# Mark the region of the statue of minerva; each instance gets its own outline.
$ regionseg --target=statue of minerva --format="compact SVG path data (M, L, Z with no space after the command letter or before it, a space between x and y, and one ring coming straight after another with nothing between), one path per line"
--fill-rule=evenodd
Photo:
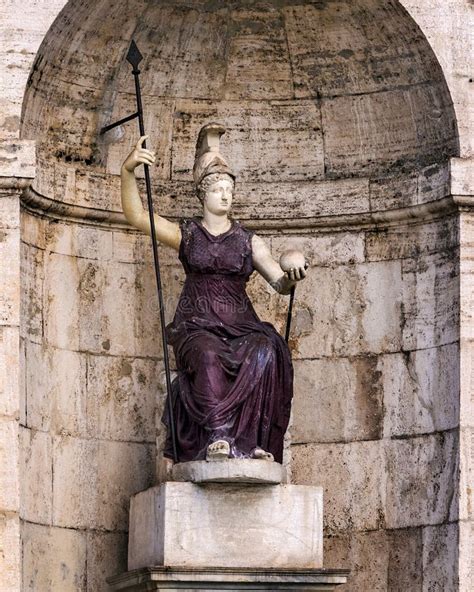
M282 461L284 435L288 425L293 391L293 369L288 345L272 325L259 319L246 293L246 283L253 272L257 271L279 293L288 294L293 286L305 277L308 264L300 251L288 251L277 263L262 238L229 217L236 177L220 152L220 137L226 130L221 124L211 123L203 127L198 136L193 174L198 198L202 206L202 217L184 218L175 223L155 214L156 234L158 241L175 249L186 273L186 279L173 320L166 328L167 338L175 353L177 375L172 384L178 458L179 462L231 458L249 458ZM121 192L123 211L129 223L145 233L150 233L150 220L141 203L134 171L141 164L154 165L155 153L141 146L147 136L142 136L123 164L121 171ZM169 434L164 454L168 459L173 457Z

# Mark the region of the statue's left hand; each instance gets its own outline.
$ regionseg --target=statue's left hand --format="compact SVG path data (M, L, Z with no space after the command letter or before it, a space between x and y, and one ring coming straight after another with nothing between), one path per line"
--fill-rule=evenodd
M306 263L304 267L297 268L293 268L287 271L286 274L290 280L295 281L299 281L305 278L306 276L306 271L309 265Z
M141 136L137 143L131 152L127 157L122 166L125 170L131 173L141 164L145 164L150 166L154 164L156 159L155 153L142 147L143 143L148 137L146 134L145 136Z
M280 258L280 266L289 280L297 282L305 278L310 263L305 258L303 252L296 250L290 250L285 252L284 252Z

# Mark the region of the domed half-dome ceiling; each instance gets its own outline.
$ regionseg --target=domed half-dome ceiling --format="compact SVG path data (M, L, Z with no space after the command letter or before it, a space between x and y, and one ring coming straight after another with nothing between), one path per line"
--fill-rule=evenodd
M142 53L141 76L147 131L160 160L152 174L158 193L179 198L190 187L195 141L200 127L211 120L225 123L229 132L222 138L222 151L232 164L247 195L263 207L267 199L283 200L285 208L302 191L309 208L316 185L323 193L328 182L411 174L446 160L458 151L454 110L439 64L421 32L400 4L392 0L247 1L221 2L217 1L104 2L71 0L58 18L43 43L31 75L24 105L23 136L37 140L38 162L37 190L51 197L97 207L118 209L115 184L109 177L119 174L120 164L138 135L136 121L100 138L99 127L135 111L133 79L130 66L124 59L132 37ZM358 199L356 190L345 197L347 211ZM66 200L67 175L74 176L74 189ZM271 185L285 185L285 192L278 197Z

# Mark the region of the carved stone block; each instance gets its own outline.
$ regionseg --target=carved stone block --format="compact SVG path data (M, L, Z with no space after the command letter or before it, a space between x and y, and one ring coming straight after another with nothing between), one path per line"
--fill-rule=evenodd
M131 500L128 566L129 570L153 566L177 566L189 568L204 568L209 566L223 568L322 568L322 488L313 486L225 484L198 485L190 483L168 482L135 495Z

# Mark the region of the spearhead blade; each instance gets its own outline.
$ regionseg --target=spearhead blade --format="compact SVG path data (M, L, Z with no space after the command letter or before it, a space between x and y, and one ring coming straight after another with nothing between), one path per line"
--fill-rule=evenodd
M134 69L137 69L138 65L142 61L143 57L133 39L126 57L127 61L131 64Z

